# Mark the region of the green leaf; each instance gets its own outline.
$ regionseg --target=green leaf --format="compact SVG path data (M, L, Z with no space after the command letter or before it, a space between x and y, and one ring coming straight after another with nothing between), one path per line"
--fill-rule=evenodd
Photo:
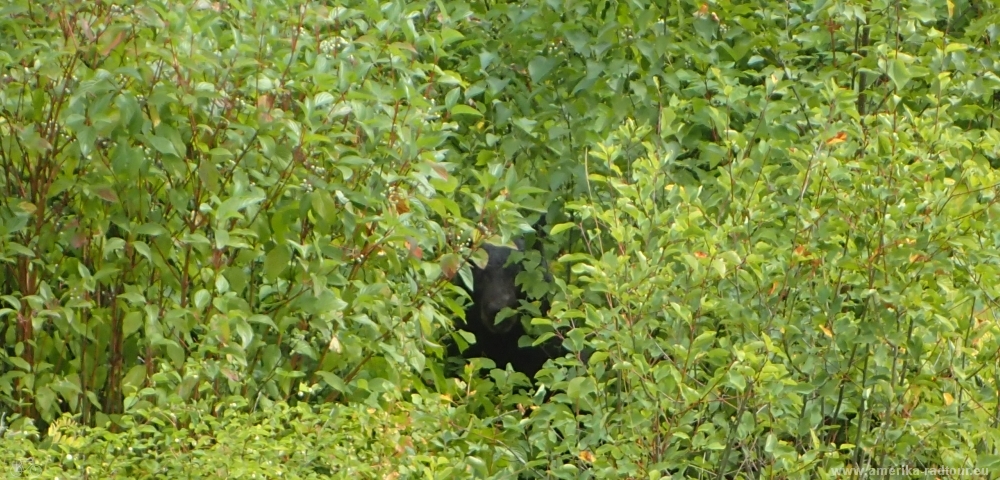
M728 379L728 383L734 387L741 392L745 391L746 387L746 381L745 377L734 370L736 369L730 369L727 374Z
M337 206L334 202L329 193L317 190L310 195L312 209L324 222L331 222L336 218Z
M275 281L284 271L288 266L291 256L290 250L284 246L276 246L265 256L264 265L264 276L270 281Z
M911 73L903 61L897 58L888 60L888 71L887 73L897 92L903 92L905 87L912 77Z
M142 241L136 241L132 243L137 252L144 257L149 261L153 260L152 254L148 244Z
M264 201L265 197L263 193L259 192L250 192L229 198L222 203L216 210L216 221L223 222L232 218L241 218L242 216L239 211L256 204Z
M97 137L97 133L95 128L88 126L84 126L76 135L77 141L82 155L87 156L92 152Z
M271 327L277 329L277 325L273 321L270 316L258 314L257 315L253 315L248 318L248 322L252 323L256 323L266 325Z
M123 338L128 338L139 330L143 326L144 322L141 312L133 311L126 314L123 321Z
M477 110L469 106L462 104L456 104L451 110L452 115L467 115L479 117L484 116Z
M146 366L140 364L132 367L122 379L123 390L127 392L129 388L135 389L131 391L137 391L144 386L146 378Z
M204 310L208 305L211 299L211 294L208 290L200 289L195 293L194 298L194 307L198 310Z
M562 223L555 225L550 229L549 234L553 236L573 228L576 226L574 223L570 223Z
M146 135L147 139L153 148L158 152L165 155L170 155L176 157L180 156L174 147L173 143L168 139L157 135Z
M559 63L558 60L546 57L537 56L528 63L528 71L533 83L539 83L546 78L553 68Z
M727 266L725 261L721 258L716 258L712 261L711 266L720 278L725 278L727 271Z
M442 46L446 46L454 42L464 39L465 37L462 33L450 28L446 27L441 30Z
M498 55L494 52L484 51L479 54L479 57L481 68L484 71L488 70L491 65L498 59Z
M146 223L135 229L135 234L146 235L153 237L166 234L169 232L161 225L153 223Z

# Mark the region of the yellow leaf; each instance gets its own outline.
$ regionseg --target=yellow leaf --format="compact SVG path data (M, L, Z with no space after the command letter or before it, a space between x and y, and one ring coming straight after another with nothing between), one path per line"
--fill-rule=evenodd
M832 338L833 336L832 330L831 330L827 327L824 325L819 325L821 326L819 328L823 331L825 335Z
M945 392L947 393L943 393L943 395L944 401L946 406L950 406L954 401L954 400L953 396L949 393Z
M953 17L954 11L954 2L951 0L947 0L947 5L948 15L949 19Z

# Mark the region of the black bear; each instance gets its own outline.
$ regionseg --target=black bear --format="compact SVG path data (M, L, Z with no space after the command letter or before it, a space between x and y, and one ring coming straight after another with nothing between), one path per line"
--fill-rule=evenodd
M515 371L523 373L532 380L548 359L558 357L565 353L558 339L554 338L536 346L529 345L519 346L519 341L526 333L519 314L509 315L497 324L497 316L506 308L517 311L521 300L528 300L524 285L520 286L516 283L517 276L526 271L521 261L509 261L515 251L524 251L524 241L514 241L518 249L490 244L481 245L488 255L488 263L482 268L471 261L473 286L469 287L459 276L456 283L470 294L472 302L466 309L464 322L456 323L459 328L475 335L476 343L471 345L462 353L465 358L485 357L490 359L502 370L509 363ZM548 303L543 296L539 313L544 316L548 309ZM543 262L539 268L544 269L544 278L547 283L553 281Z

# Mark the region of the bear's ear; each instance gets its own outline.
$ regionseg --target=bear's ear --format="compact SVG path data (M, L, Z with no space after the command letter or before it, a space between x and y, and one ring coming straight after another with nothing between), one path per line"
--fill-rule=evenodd
M547 224L546 214L542 214L539 218L533 225L533 229L537 238L541 239L545 237L547 233L545 229Z
M515 240L518 250L524 251L528 249L534 249L542 252L542 243L546 236L545 228L547 223L546 217L543 213L534 223L528 223L530 220L526 218L526 222L521 225L521 235Z

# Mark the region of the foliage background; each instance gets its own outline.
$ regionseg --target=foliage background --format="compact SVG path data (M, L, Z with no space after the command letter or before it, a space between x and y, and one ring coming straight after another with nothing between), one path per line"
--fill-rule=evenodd
M1000 162L998 13L988 1L642 2L197 2L5 4L0 15L0 334L3 338L0 402L5 412L3 466L30 465L41 476L261 475L266 476L657 478L664 476L805 478L845 465L996 468L998 428L996 164ZM531 398L513 389L520 379L501 371L453 379L443 375L443 343L464 300L447 281L481 241L508 242L543 217L549 226L543 245L557 278L550 318L533 321L541 331L557 326L570 351L597 350L587 366L571 355L541 373L542 391Z

